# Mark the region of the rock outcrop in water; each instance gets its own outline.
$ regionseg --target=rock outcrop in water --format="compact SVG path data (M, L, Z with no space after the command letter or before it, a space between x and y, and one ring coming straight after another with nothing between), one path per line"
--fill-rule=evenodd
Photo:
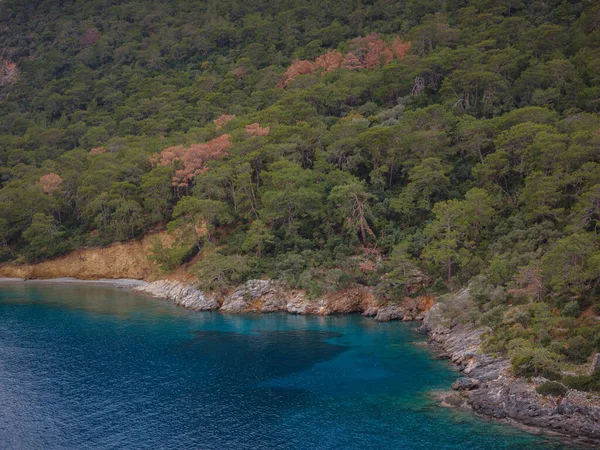
M438 398L444 406L466 408L485 416L524 426L562 434L584 443L600 445L600 400L596 397L580 391L569 390L564 397L543 396L536 392L535 386L547 380L539 379L529 382L521 378L516 378L511 375L509 362L504 358L482 353L480 348L482 335L489 331L487 328L472 328L462 324L466 322L459 314L451 319L447 318L442 304L436 304L427 312L420 330L429 333L432 342L456 365L463 374L451 387L457 391L438 394ZM461 303L468 302L469 294L467 290L462 290L453 299L455 311L461 311Z
M402 320L404 316L404 312L400 307L396 306L388 306L379 308L375 316L375 321L382 322L386 322L394 320Z

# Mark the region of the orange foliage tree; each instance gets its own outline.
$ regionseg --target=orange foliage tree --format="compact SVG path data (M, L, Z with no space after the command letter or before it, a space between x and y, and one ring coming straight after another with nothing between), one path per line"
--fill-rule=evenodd
M277 84L277 87L285 87L294 79L298 76L306 74L310 74L315 73L317 69L313 63L307 60L303 60L295 59L287 70Z
M103 147L97 147L91 149L88 154L88 158L95 155L100 154L102 154L106 152L106 149Z
M351 69L353 70L362 68L363 66L360 60L355 54L351 53L347 53L344 58L342 65L343 68Z
M19 77L19 72L18 68L16 64L6 60L0 59L0 86L7 86L17 81Z
M377 33L372 33L364 37L359 37L350 41L350 50L346 55L334 49L320 56L313 62L306 60L295 59L276 85L281 88L285 87L298 76L306 74L313 74L319 72L323 75L341 68L354 69L366 68L371 69L388 63L395 59L403 58L411 48L411 42L403 42L400 37L396 37L390 47Z
M219 159L227 155L227 151L232 145L229 134L225 134L202 144L193 144L187 149L182 146L178 146L166 148L159 154L154 154L149 160L154 167L159 166L169 166L176 167L175 175L172 180L172 185L176 187L188 187L195 177L207 170L206 163L211 160Z
M212 122L216 125L216 129L219 129L236 117L235 115L222 114L222 115L217 118Z
M361 63L361 67L371 69L388 63L395 57L387 44L381 38L379 34L375 33L372 33L366 36L353 39L350 43L351 50L350 53L354 54Z
M162 150L160 154L156 153L150 157L150 162L154 167L159 166L174 166L176 162L181 160L182 157L186 150L183 146L174 146Z
M412 42L408 41L404 43L401 38L397 37L392 44L391 49L396 59L400 59L406 56L406 55L412 46Z
M246 134L248 137L259 136L268 136L270 133L270 127L261 127L259 123L252 123L254 124L247 125L245 128Z
M47 194L51 194L61 187L62 182L63 184L63 179L59 175L55 173L50 173L39 178L39 182L42 187L43 191Z
M80 39L80 43L82 47L86 47L94 44L100 39L101 35L100 31L94 27L92 27L85 30L85 32L81 35Z
M320 69L323 76L327 73L332 72L340 68L344 60L344 56L341 52L334 50L335 51L330 51L318 57L315 61L315 66L317 70Z

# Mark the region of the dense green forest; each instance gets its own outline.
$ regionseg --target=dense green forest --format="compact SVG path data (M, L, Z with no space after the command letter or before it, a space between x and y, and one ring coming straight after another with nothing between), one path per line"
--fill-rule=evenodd
M595 0L340 0L336 1L276 0L169 1L147 0L5 0L0 5L0 253L4 261L38 260L90 245L103 245L167 227L177 239L170 247L157 242L152 257L166 271L200 254L204 259L194 268L204 289L217 289L266 274L317 295L357 284L373 286L376 294L393 302L417 293L410 287L428 275L433 282L423 289L441 293L470 284L474 299L472 320L495 330L486 343L488 350L511 354L516 374L558 377L560 369L583 363L600 347L600 229L600 4Z

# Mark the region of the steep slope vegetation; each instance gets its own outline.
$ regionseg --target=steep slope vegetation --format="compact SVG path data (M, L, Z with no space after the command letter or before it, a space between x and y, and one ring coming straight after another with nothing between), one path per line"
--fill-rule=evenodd
M599 304L600 258L598 227L600 216L600 6L594 1L437 0L312 2L296 1L44 1L5 0L0 6L0 243L3 260L39 261L83 247L128 240L165 225L172 234L172 242L153 245L149 256L166 271L197 257L203 261L192 269L203 289L221 289L265 274L316 296L358 284L372 287L380 298L397 302L414 293L408 288L431 276L430 291L442 293L470 283L474 299L470 320L493 328L486 345L490 351L510 353L516 374L559 377L564 369L577 371L600 346Z

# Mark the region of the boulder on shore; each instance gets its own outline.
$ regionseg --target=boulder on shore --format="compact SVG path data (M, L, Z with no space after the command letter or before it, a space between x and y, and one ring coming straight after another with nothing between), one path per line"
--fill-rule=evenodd
M250 280L237 288L228 296L224 300L220 310L223 312L234 313L257 312L269 312L284 311L286 308L287 298L286 294L278 283L271 280Z
M379 309L375 317L375 321L382 322L386 322L394 320L402 320L404 316L403 310L397 306L388 306Z
M480 384L478 380L472 378L466 377L459 377L453 384L452 382L451 389L460 391L464 390L472 390L478 388Z
M155 297L165 298L174 304L180 306L197 311L204 311L215 310L219 308L218 300L214 296L208 295L191 285L175 281L161 280L134 287L135 291L146 293Z

